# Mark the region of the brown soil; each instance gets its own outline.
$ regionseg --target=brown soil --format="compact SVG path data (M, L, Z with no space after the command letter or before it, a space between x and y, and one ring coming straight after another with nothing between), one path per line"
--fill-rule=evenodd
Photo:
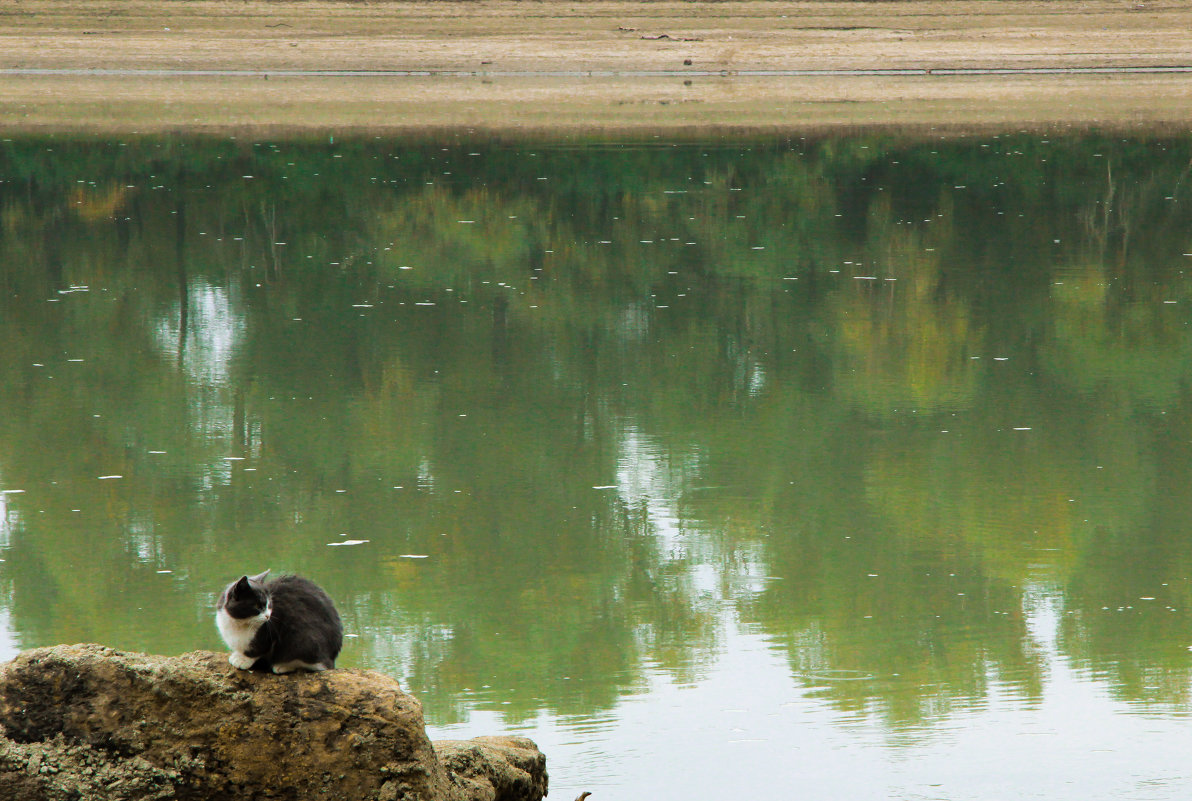
M1056 69L1192 67L1192 7L1180 2L913 0L906 2L511 2L501 1L344 3L199 0L24 0L0 7L0 127L117 130L248 127L393 130L448 126L507 131L696 131L874 124L920 126L1186 125L1192 121L1192 76L1186 73L948 74L949 69ZM811 75L762 75L766 70L838 71ZM918 70L913 75L865 75L857 70ZM306 74L311 72L386 71L381 75Z

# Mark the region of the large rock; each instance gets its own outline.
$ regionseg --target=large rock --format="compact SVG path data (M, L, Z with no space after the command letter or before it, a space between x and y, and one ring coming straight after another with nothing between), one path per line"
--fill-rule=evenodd
M528 738L487 738L443 744L441 759L426 736L420 702L402 691L393 679L371 671L347 670L280 676L233 669L222 654L198 651L173 658L121 652L94 644L27 650L0 670L0 798L54 801L82 798L109 801L241 799L288 801L540 801L548 789L544 757Z

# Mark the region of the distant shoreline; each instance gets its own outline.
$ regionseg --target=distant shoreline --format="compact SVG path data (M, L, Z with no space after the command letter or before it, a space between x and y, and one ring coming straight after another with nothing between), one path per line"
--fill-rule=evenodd
M0 10L0 128L7 131L320 130L400 131L459 128L515 134L533 132L616 134L795 130L838 126L1054 128L1058 127L1167 128L1192 125L1192 44L1192 9L1177 5L1015 0L906 0L902 2L513 2L506 0L356 3L201 0L28 0Z

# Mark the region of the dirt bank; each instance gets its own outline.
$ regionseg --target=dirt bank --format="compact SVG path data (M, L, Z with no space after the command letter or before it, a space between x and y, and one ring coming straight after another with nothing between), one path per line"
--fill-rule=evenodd
M1174 125L1192 124L1192 75L1175 72L1089 72L1101 68L1142 69L1192 67L1192 8L1177 2L947 2L588 2L359 3L157 0L99 3L77 0L27 0L0 8L0 126L7 128L83 128L116 131L192 127L349 128L385 130L446 126L513 131L534 129L664 131L871 124L961 126ZM1006 73L954 74L954 69L1010 70ZM1039 69L1077 71L1069 74L1023 72Z

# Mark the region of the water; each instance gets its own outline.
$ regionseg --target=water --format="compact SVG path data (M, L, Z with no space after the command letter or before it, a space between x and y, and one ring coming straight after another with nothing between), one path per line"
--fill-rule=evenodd
M898 136L859 132L846 136L632 145L439 139L9 138L0 147L0 652L79 640L162 654L221 647L210 610L218 590L243 572L299 570L328 587L350 634L340 664L391 673L422 699L433 737L524 732L548 753L554 797L592 790L595 799L741 797L765 793L841 799L1186 799L1192 593L1191 403L1189 139L1095 134Z

